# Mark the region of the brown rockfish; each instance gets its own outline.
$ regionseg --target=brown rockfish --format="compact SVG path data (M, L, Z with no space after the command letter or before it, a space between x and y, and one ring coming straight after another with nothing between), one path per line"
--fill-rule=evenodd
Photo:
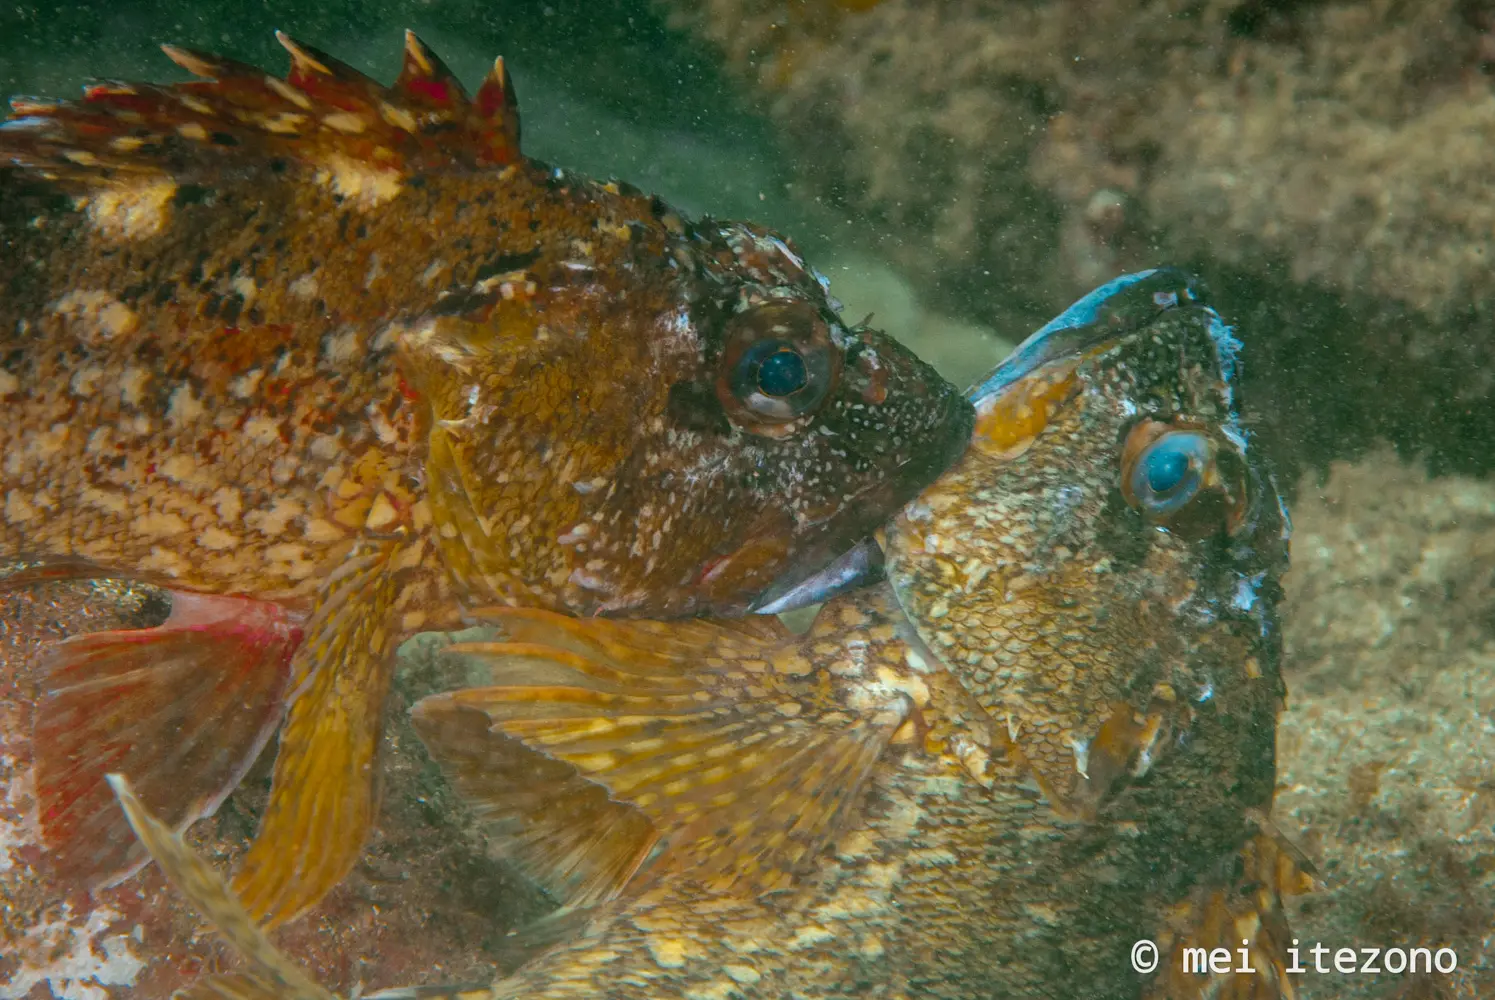
M803 637L770 622L601 622L523 611L496 614L512 641L460 647L489 665L495 686L432 696L416 708L417 727L458 787L486 812L513 860L569 901L530 933L551 946L508 978L484 988L422 988L385 994L526 1000L750 998L1273 997L1289 994L1282 895L1305 887L1301 858L1271 832L1275 723L1283 695L1275 608L1287 550L1286 512L1235 407L1236 341L1190 280L1166 270L1118 279L1055 320L974 391L978 429L968 454L885 529L889 581L833 600ZM202 981L192 995L271 998L332 996L270 946L214 873L143 812L119 783L131 820L169 873L245 954L246 972Z
M284 80L227 59L166 47L172 60L204 80L171 86L100 82L74 102L17 98L0 137L0 566L23 566L2 585L59 577L129 578L169 589L171 615L159 628L81 635L51 649L37 724L37 774L43 826L70 871L97 878L129 868L131 843L101 777L119 770L175 829L213 808L244 772L284 714L271 802L238 884L253 914L277 923L307 908L351 867L370 823L377 726L396 642L416 629L451 626L463 606L526 606L579 615L737 614L819 567L891 514L958 456L970 438L971 406L933 371L882 333L842 322L820 279L785 238L748 224L690 220L623 184L594 182L522 156L514 90L500 59L471 99L433 52L408 35L401 74L388 88L284 36L293 66Z

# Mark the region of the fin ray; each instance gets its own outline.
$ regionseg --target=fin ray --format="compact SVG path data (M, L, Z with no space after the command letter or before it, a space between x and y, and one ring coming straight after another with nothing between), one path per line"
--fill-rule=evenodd
M502 853L543 886L572 905L587 905L604 900L629 881L657 845L659 833L643 814L631 806L611 800L604 788L583 778L574 766L529 750L521 742L491 731L486 715L450 700L438 698L419 702L411 716L418 734L478 816L488 822L490 838Z
M383 704L393 670L393 633L385 626L403 581L390 567L397 564L401 546L393 542L346 561L324 588L323 595L306 628L307 637L291 666L295 691L280 738L268 808L234 885L250 914L272 928L312 907L354 867L373 820L376 804L376 762Z
M684 870L711 884L762 891L782 886L844 827L872 765L910 713L901 696L863 712L849 712L827 676L776 673L769 662L802 642L778 626L579 619L528 611L492 614L517 642L455 646L454 651L485 659L495 679L509 681L538 659L551 658L552 674L577 683L498 685L431 696L416 706L417 729L437 759L485 816L513 828L535 822L530 799L484 785L472 747L488 744L491 756L523 761L521 746L551 767L566 765L560 785L579 802L562 806L553 786L547 789L549 855L522 858L554 882L562 859L589 872L587 902L618 893L656 839L660 845L648 873ZM564 838L556 818L572 809L571 819L591 811L589 836ZM632 839L626 844L610 841L601 826L626 820ZM606 803L578 804L591 786L606 791ZM454 752L457 737L440 729L460 725L465 757ZM560 845L583 852L573 859ZM633 814L648 822L647 836Z
M182 839L149 811L131 789L129 781L120 774L110 774L105 777L133 831L173 883L186 896L218 933L252 965L250 973L208 979L193 986L192 996L234 998L238 1000L335 1000L335 995L321 987L301 969L280 953L231 891L222 876L189 848Z
M192 176L227 158L240 161L285 159L321 170L349 160L394 178L427 170L488 168L519 160L519 119L511 82L500 60L476 96L470 100L447 68L414 36L407 37L404 68L394 86L387 87L320 51L277 32L277 38L291 55L292 67L284 78L275 78L246 63L174 46L162 46L167 57L201 79L173 85L110 82L89 85L80 100L16 99L10 119L0 125L0 160L65 183L88 187L143 173Z
M44 834L64 875L94 884L109 884L131 873L145 859L125 830L103 778L110 770L128 774L144 799L176 830L212 812L238 783L272 734L287 703L290 658L301 632L278 607L244 599L173 593L173 612L160 627L133 631L85 633L55 644L39 663L45 677L35 725L38 794Z

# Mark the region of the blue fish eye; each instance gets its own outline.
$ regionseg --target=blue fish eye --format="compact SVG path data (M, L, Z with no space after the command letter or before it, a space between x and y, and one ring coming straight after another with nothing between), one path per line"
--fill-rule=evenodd
M1130 472L1129 489L1145 512L1154 518L1169 515L1185 506L1199 493L1205 471L1211 460L1210 442L1204 434L1191 431L1175 431L1161 435L1143 450Z
M1156 450L1147 455L1143 464L1148 486L1154 494L1168 493L1176 488L1189 470L1189 456L1176 448Z
M786 397L804 388L808 380L808 374L803 358L791 348L783 347L762 361L757 370L757 384L760 391L769 396L776 397Z
M802 429L802 425L778 429L816 413L831 395L846 354L833 338L831 328L812 303L797 301L772 301L749 308L730 319L725 327L715 391L731 422L754 433L780 436Z

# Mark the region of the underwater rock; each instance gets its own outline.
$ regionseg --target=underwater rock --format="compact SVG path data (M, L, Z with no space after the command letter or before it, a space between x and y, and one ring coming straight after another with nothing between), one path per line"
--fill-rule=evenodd
M1383 449L1356 464L1335 463L1325 482L1302 482L1294 509L1293 568L1285 577L1288 709L1280 718L1276 824L1316 862L1327 884L1321 891L1294 899L1289 911L1305 969L1313 969L1309 947L1451 948L1458 961L1453 973L1394 974L1397 956L1386 954L1383 973L1353 975L1307 973L1293 978L1303 998L1484 997L1495 995L1495 960L1488 937L1495 924L1495 590L1495 485L1459 477L1431 479Z

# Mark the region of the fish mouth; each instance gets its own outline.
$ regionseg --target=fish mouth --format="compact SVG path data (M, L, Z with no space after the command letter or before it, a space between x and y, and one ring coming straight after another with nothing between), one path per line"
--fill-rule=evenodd
M928 449L916 451L883 481L863 488L846 501L846 505L866 512L857 519L848 544L844 533L829 534L830 518L819 526L820 538L797 543L802 553L748 609L753 614L778 614L820 603L883 578L882 548L870 535L964 456L974 431L975 411L961 394L951 390L943 394L943 412L937 425L947 430Z
M1157 268L1118 277L1087 294L1027 338L989 374L964 395L977 410L988 405L1046 365L1086 353L1149 324L1171 308L1205 303L1205 294L1197 279L1179 268ZM777 614L822 602L884 578L882 549L872 538L865 536L846 549L805 561L810 571L784 574L751 607L755 614ZM967 433L946 440L947 448L910 461L896 472L897 483L868 489L859 500L868 507L897 493L900 507L913 500L944 471L954 465L964 453L971 437ZM908 490L909 484L919 484L919 492Z

